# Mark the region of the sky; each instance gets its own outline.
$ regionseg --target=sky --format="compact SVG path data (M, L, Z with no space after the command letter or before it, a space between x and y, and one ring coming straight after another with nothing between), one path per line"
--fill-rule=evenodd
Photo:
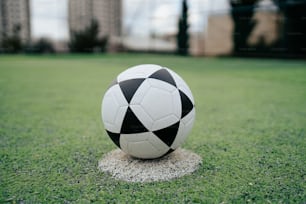
M177 19L181 11L181 0L123 0L123 30L125 35L144 36L148 36L153 33L158 34L168 34L175 33L177 28ZM31 0L31 21L32 34L34 38L47 37L56 40L63 40L68 39L68 24L67 20L68 12L68 0ZM193 32L200 32L204 30L208 13L219 11L227 11L229 8L228 0L188 0L189 10L189 16L190 30Z
M68 7L67 0L31 0L30 9L31 7L31 23L32 37L34 38L47 37L56 40L68 39L68 28L67 15Z

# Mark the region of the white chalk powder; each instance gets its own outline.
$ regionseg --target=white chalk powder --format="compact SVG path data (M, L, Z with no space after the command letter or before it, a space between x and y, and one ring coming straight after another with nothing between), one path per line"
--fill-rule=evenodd
M196 170L202 162L202 160L200 156L190 151L180 148L170 154L158 159L152 160L146 160L136 159L129 156L119 149L114 150L105 155L103 159L99 161L99 169L105 172L110 174L113 178L130 182L145 182L164 181L180 177L185 175L190 174Z

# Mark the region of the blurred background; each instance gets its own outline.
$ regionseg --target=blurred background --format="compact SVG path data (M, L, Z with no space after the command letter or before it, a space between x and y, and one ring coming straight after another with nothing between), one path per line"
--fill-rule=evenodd
M0 0L0 53L51 53L84 52L88 53L123 52L141 52L174 53L182 55L201 56L232 56L292 58L306 58L306 0L300 0Z

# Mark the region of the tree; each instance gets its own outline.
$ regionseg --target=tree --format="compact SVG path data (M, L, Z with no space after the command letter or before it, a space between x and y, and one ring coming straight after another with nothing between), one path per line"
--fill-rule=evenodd
M231 13L234 23L233 41L234 43L234 53L237 54L242 54L248 48L247 41L248 38L254 26L254 21L253 23L252 18L254 11L254 7L257 0L231 0L231 4L232 8Z
M25 51L28 53L54 53L55 51L55 50L52 43L49 39L42 37L44 38L41 38L37 41L29 45L27 49Z
M20 52L22 49L22 42L20 36L21 27L19 24L15 24L13 28L13 34L8 36L9 35L4 34L3 37L1 44L1 46L4 51L4 52L15 53Z
M188 40L189 42L188 26L189 28L188 21L188 9L187 0L183 0L182 3L182 11L181 15L179 19L178 25L177 44L177 53L180 55L188 55L188 51L189 45Z
M100 51L105 51L105 48L107 43L107 39L106 37L101 39L98 37L99 31L99 26L97 21L96 20L92 20L90 25L88 27L81 31L76 31L72 33L71 38L69 45L71 51L74 52L93 52L96 48Z
M273 0L278 7L280 11L284 16L285 21L284 22L284 33L282 36L281 43L282 47L286 49L286 53L291 57L306 57L306 27L305 20L306 6L306 2L302 0Z

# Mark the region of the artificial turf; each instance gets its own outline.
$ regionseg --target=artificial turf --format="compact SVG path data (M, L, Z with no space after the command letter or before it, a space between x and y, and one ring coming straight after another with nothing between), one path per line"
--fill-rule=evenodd
M96 55L12 56L0 55L0 202L27 203L176 203L306 203L306 61L297 61L226 58L192 58L167 55L119 54L117 55ZM144 63L153 63L171 68L183 77L192 90L196 104L196 119L194 128L182 147L201 155L203 163L195 173L172 181L142 184L138 183L131 183L115 180L108 175L97 170L98 161L103 155L116 148L105 132L101 121L100 110L102 96L115 76L128 67Z

